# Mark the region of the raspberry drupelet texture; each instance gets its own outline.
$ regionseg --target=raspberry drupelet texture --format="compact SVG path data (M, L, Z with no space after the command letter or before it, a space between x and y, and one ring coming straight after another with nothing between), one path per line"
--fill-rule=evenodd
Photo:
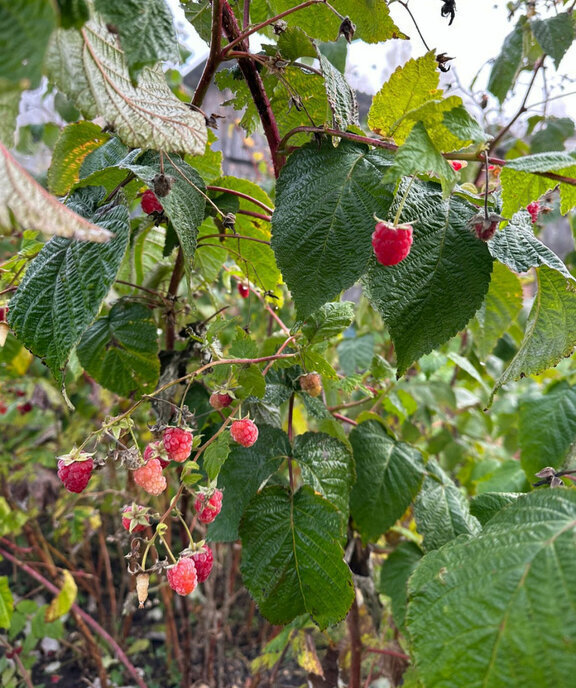
M170 587L178 594L184 596L188 595L196 588L198 580L196 568L195 564L192 558L188 557L180 559L173 567L167 569L167 577Z
M531 217L532 223L534 224L538 221L538 217L540 212L540 205L538 201L536 201L529 204L526 208Z
M313 397L317 397L321 395L322 391L322 383L320 375L317 373L308 373L300 377L300 386L302 390L306 392Z
M166 479L162 473L162 465L158 459L150 459L145 465L135 470L133 473L135 483L151 495L156 496L160 494L166 489L167 485Z
M412 226L408 224L404 224L395 226L391 223L383 222L377 222L372 238L372 245L376 258L381 265L390 266L396 265L405 259L410 252L413 239L412 237L413 231Z
M74 493L81 493L87 486L93 470L93 459L91 458L69 462L64 458L59 458L58 463L58 476L67 490Z
M212 550L206 545L204 545L202 550L194 553L189 557L195 562L198 583L202 583L206 581L210 574L213 567L214 559Z
M185 461L190 455L192 449L193 437L192 433L179 427L169 427L164 431L163 438L163 444L169 459L179 462Z
M143 194L141 200L141 205L142 209L145 213L149 215L155 212L160 213L163 211L163 206L158 200L155 194L152 190L146 190Z
M211 495L206 493L200 493L196 498L194 504L194 508L198 516L198 520L206 525L212 522L220 512L222 507L222 493L219 489L215 489Z
M244 447L250 447L258 440L258 429L255 423L251 420L246 418L235 421L231 424L230 432L233 439Z

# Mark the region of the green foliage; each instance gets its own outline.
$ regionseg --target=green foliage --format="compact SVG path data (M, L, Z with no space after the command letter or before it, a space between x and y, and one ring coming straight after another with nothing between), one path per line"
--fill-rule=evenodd
M575 595L570 585L566 585L566 572L572 570L576 562L574 542L574 520L576 513L576 492L561 489L551 492L545 491L523 496L492 518L482 533L473 538L459 539L423 558L409 581L409 604L406 623L413 646L418 674L425 685L464 686L477 687L488 684L497 688L514 684L537 688L552 681L558 686L570 686L573 680L571 658L576 635ZM534 628L546 629L546 633L534 633ZM558 583L562 589L562 594L555 593Z
M488 84L488 90L496 96L501 103L504 101L515 80L519 68L521 63L523 52L523 26L517 25L511 33L506 37L499 55L493 64Z

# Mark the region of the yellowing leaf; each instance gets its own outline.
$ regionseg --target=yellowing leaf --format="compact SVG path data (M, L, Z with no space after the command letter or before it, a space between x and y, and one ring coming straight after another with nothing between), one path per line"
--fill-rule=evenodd
M112 235L109 231L86 220L60 203L36 182L19 164L2 144L0 144L0 177L3 181L0 187L0 228L9 229L19 226L25 229L34 229L44 233L82 240L101 242L107 241Z
M71 573L65 568L62 573L62 587L58 595L52 601L46 610L45 617L46 622L52 622L59 618L68 612L76 599L77 591L77 586Z
M407 119L408 114L430 101L437 100L442 96L442 90L438 89L439 77L435 56L432 51L422 57L409 60L405 65L398 67L389 79L375 96L368 117L368 125L375 132L385 137L393 138L398 143L402 143L412 128L414 123L413 119Z
M50 77L60 90L70 97L86 118L91 119L100 116L105 118L125 144L131 147L170 152L182 152L199 155L204 152L207 139L207 132L204 117L201 113L192 110L172 94L160 67L151 68L145 67L140 74L138 86L133 87L122 50L115 35L109 32L103 22L93 19L80 30L57 31L54 35L47 54L46 66Z

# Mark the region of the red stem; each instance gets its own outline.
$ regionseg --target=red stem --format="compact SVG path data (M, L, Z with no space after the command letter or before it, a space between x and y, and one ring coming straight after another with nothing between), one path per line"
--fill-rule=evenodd
M119 661L123 664L132 678L140 688L149 688L143 680L124 652L108 632L103 628L88 614L81 609L75 602L71 607L72 611L77 614L111 647ZM44 586L48 590L57 596L60 592L59 588L53 584L29 566L15 557L5 550L0 548L0 555L4 557L13 563Z
M251 59L239 58L238 65L245 79L252 96L253 101L258 111L271 154L276 177L278 176L285 161L284 157L278 153L280 137L277 125L270 102L260 75ZM227 0L223 0L223 29L228 39L232 42L239 42L243 50L249 52L249 47L241 35L241 31L235 16ZM237 41L238 37L242 40Z
M222 61L221 45L222 27L222 0L212 0L212 26L210 46L210 52L201 77L191 102L195 106L200 108L216 71L219 65Z
M359 612L356 595L346 618L348 627L350 639L350 667L349 688L361 688L361 673L362 651L362 644L360 632L359 616Z
M394 657L402 659L410 662L410 656L400 652L392 650L376 648L369 647L365 647L364 651L368 653L373 653L385 655Z
M231 194L248 201L260 207L264 210L269 214L273 214L273 209L264 203L257 199L244 193L237 191L236 190L218 186L210 186L206 186L206 190L209 191L225 193Z

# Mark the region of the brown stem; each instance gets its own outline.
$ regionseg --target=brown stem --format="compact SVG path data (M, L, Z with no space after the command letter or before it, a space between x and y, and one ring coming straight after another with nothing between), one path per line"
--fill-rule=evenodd
M81 609L75 602L71 607L71 611L80 616L111 648L119 661L124 665L128 672L135 682L141 688L148 688L142 678L118 644L107 631L103 628L89 615ZM0 548L0 555L6 558L17 566L23 571L43 585L48 590L57 596L61 592L57 587L29 566L15 557L5 550Z
M183 274L184 268L184 258L182 248L179 247L177 256L171 278L168 290L168 297L174 302L176 298L179 284ZM167 314L166 345L166 350L173 350L175 343L175 319L174 304L173 302Z
M106 586L109 604L109 609L107 609L109 622L109 626L116 635L116 627L115 623L118 617L117 612L117 603L110 557L108 551L105 540L104 532L102 528L99 528L98 535L100 548L104 562L104 566L106 575Z
M247 194L237 191L233 189L229 189L224 187L210 185L206 186L206 190L215 192L231 194L248 201L260 207L264 210L269 214L273 214L273 209L261 201Z
M244 42L249 36L259 31L263 28L277 21L290 14L315 4L326 4L326 0L306 0L306 1L281 13L258 24L248 30L243 31L226 46L222 51L224 55L237 45Z
M136 176L133 172L129 172L123 181L120 182L108 195L104 200L105 203L111 201L121 189L132 181Z
M280 138L277 124L263 82L255 64L249 59L239 58L238 65L245 79L260 118L270 150L276 177L278 176L285 161L284 157L278 153ZM245 37L241 37L241 32L235 16L227 0L223 0L223 29L229 41L239 43L244 51L248 51L249 47L245 41Z
M191 102L195 106L200 108L216 71L222 61L221 50L222 22L222 0L212 0L212 23L210 47L210 52L201 77Z
M240 209L237 211L239 215L240 214L246 215L248 216L257 218L267 222L271 222L271 216L256 212L242 209Z
M356 595L347 616L347 622L350 639L350 672L348 688L361 688L361 672L362 650L362 645L359 620L359 612Z
M345 416L341 414L333 412L332 414L334 418L335 418L341 421L349 424L353 426L357 426L358 425L357 421L356 421Z
M402 0L398 0L399 4L405 8L409 15L421 39L424 46L429 53L430 48L424 38L414 16L413 15L408 5L408 2L403 2Z
M394 657L408 661L410 661L410 657L403 653L397 651L385 649L367 647L363 650L368 653L374 653Z

